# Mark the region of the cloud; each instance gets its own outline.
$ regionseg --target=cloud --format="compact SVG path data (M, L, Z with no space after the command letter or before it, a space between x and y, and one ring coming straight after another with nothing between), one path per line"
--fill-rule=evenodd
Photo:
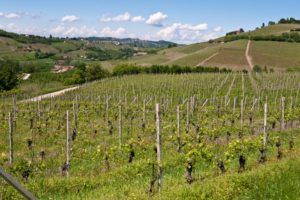
M167 26L159 30L156 34L151 37L148 36L148 40L150 38L157 40L167 40L176 42L181 43L190 43L207 41L211 39L215 38L219 36L215 31L209 31L208 28L208 24L204 23L194 25L188 24L176 23L171 24L173 25Z
M146 24L152 25L155 26L160 26L164 25L162 23L165 19L169 18L167 17L169 16L161 12L156 12L158 13L155 13L149 16L149 17L146 22Z
M130 21L131 17L131 16L129 12L125 12L125 13L112 17L102 16L103 17L99 20L102 22L123 22Z
M219 32L222 31L222 27L220 26L216 27L212 30L215 32Z
M114 30L109 27L107 27L103 28L100 32L100 34L103 36L117 37L120 37L125 36L126 32L127 33L126 29L122 28L123 27L120 27Z
M73 37L82 37L95 36L99 33L98 32L94 27L89 27L85 25L84 25L80 27L66 27L62 25L59 25L51 30L50 33L56 36Z
M135 16L131 18L131 21L134 22L139 22L146 21L144 20L146 19L141 16Z
M10 23L5 25L0 25L0 29L7 30L5 31L12 32L22 34L27 34L32 35L30 34L37 35L42 35L44 36L48 34L48 29L41 27L37 27L29 25L28 25L25 27L21 27L21 26L14 23Z
M102 22L130 22L128 21L135 22L139 22L146 21L144 20L146 19L141 16L132 16L129 12L125 12L125 13L115 16L109 17L111 16L101 16L103 17L99 20Z
M64 22L72 22L80 20L81 19L77 16L73 15L68 15L63 17L62 17L61 21Z
M21 17L21 15L16 13L7 13L7 14L0 12L0 17L3 17L9 19L16 19Z
M120 27L116 29L111 29L110 27L106 27L100 30L97 30L97 29L93 27L89 27L85 25L80 27L67 27L62 24L61 24L51 30L50 33L54 35L54 36L67 37L83 37L96 36L115 37L125 37L127 34L127 30L121 27Z

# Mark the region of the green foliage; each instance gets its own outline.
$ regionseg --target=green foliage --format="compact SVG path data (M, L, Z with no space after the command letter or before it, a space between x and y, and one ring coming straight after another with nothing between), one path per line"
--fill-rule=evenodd
M261 73L263 71L261 67L259 65L255 65L253 68L253 71L259 73Z
M138 74L142 73L151 74L174 74L195 73L217 73L221 72L222 73L226 73L231 72L231 70L224 68L221 69L217 67L204 67L200 66L194 67L184 66L174 65L170 66L166 65L153 65L149 67L143 67L135 65L127 64L117 65L113 70L113 76L127 75L132 74Z
M21 69L23 73L28 73L45 72L49 72L53 69L54 65L54 62L50 59L40 59L42 60L26 61L21 61L20 64Z
M87 58L94 60L99 60L101 61L119 59L125 59L133 56L134 54L134 50L131 48L122 48L117 50L109 49L104 49L96 47L91 47L87 49L89 50L86 55L87 55Z
M86 70L86 80L89 81L97 80L108 77L109 76L109 72L108 71L103 69L101 66L102 65L96 64L92 64L88 66Z
M3 30L0 29L0 36L11 38L21 43L37 43L50 44L55 41L59 41L59 39L57 38L48 38L40 36L29 35L19 34L7 32Z
M299 43L300 41L300 37L299 33L295 32L290 32L292 33L283 33L280 35L279 36L275 35L260 35L250 36L246 34L238 35L229 35L225 37L224 42L229 42L238 40L249 39L256 41L268 41L287 42L295 42Z
M18 62L10 60L0 60L0 91L6 90L10 90L17 86L18 82L18 78L17 75L20 70Z
M294 19L296 18L290 17L292 18L285 18L287 19L283 18L278 21L278 24L300 24L300 20Z
M141 68L135 65L127 64L120 64L122 65L117 65L119 66L114 67L112 75L113 74L115 76L125 75L134 74L138 74L142 72Z

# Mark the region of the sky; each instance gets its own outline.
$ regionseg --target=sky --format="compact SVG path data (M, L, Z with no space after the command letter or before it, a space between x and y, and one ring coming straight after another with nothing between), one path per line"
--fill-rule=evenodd
M18 33L31 34L46 36L69 37L108 36L122 38L128 37L152 40L165 40L185 44L200 42L219 37L230 31L236 30L242 28L246 30L250 30L260 26L264 22L273 21L277 21L281 18L291 17L300 18L300 1L296 0L254 0L248 1L232 0L135 0L0 0L0 29Z

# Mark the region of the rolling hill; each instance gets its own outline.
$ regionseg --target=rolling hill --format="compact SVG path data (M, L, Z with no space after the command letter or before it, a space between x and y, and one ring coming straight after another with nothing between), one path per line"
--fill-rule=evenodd
M248 41L246 39L242 39L224 43L224 37L210 42L195 44L168 49L160 51L155 55L145 55L130 59L128 62L140 65L163 64L170 64L194 66L200 65L205 66L210 66L225 67L237 70L249 69L250 67L245 55ZM249 48L249 55L252 59L254 65L266 66L266 67L281 71L290 68L300 68L300 43L269 41L251 41ZM241 34L247 36L261 36L280 35L283 33L289 33L291 29L295 29L300 28L300 24L276 24L245 33Z
M188 45L176 45L175 43L163 41L149 41L127 38L123 39L111 38L99 38L95 37L85 38L73 38L69 39L59 38L54 38L51 40L39 37L19 35L11 33L0 34L0 57L7 57L26 62L43 62L45 59L36 59L36 52L43 54L51 53L50 61L54 63L61 59L67 63L76 60L80 60L84 62L100 62L105 68L109 69L121 63L129 63L144 66L148 66L156 64L161 65L170 65L218 67L224 67L236 70L250 70L253 65L258 65L264 67L271 68L278 71L283 71L291 68L295 69L300 68L300 42L295 42L277 41L260 39L260 37L279 37L283 34L295 34L290 31L300 29L300 24L276 24L271 25L251 31L238 34L236 38L226 41L226 36L207 42ZM248 55L253 64L251 67L246 57L247 44L249 39L252 40L249 45ZM29 42L24 42L27 38ZM48 63L50 59L46 59Z

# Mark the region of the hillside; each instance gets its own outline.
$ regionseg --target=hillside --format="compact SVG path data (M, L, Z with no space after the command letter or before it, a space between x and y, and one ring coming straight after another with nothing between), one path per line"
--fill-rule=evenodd
M133 58L128 62L146 66L154 64L170 64L194 66L200 65L205 66L210 66L227 67L236 70L250 69L245 56L247 44L247 39L241 39L225 43L223 41L224 37L217 39L210 43L200 43L168 49L160 51L155 55L146 55ZM273 41L252 41L249 47L249 53L254 65L266 66L280 71L290 68L295 68L300 67L300 57L298 56L300 52L300 43L281 42ZM240 35L248 36L261 36L280 35L283 33L290 33L290 30L300 28L300 24L276 24L245 33Z
M25 66L29 63L37 65L46 70L52 69L55 63L71 64L75 61L80 61L88 63L92 62L101 63L103 67L110 70L115 66L121 63L130 63L145 66L150 66L155 64L164 65L169 65L219 67L224 67L236 70L249 70L252 68L246 58L246 49L249 38L252 40L249 46L249 51L248 56L252 61L253 65L257 65L280 71L290 69L294 69L300 67L300 60L299 56L300 42L287 42L280 39L283 34L298 34L298 31L292 32L290 31L300 29L300 24L275 24L256 29L256 30L223 37L207 42L188 45L182 45L178 46L174 43L165 41L150 41L127 38L121 39L108 37L70 38L46 38L35 36L30 36L20 35L3 31L0 32L0 57L6 57L21 61Z
M72 61L79 60L83 62L103 61L112 60L120 60L132 57L136 54L150 54L157 51L157 50L177 46L175 43L166 41L152 41L127 38L122 39L107 37L72 38L65 38L43 37L31 35L16 34L0 30L0 58L8 58L26 63L27 62L34 63L38 62L40 66L45 64L44 60L46 59L46 63L51 62L52 68L54 63L63 63L66 65L72 64Z

